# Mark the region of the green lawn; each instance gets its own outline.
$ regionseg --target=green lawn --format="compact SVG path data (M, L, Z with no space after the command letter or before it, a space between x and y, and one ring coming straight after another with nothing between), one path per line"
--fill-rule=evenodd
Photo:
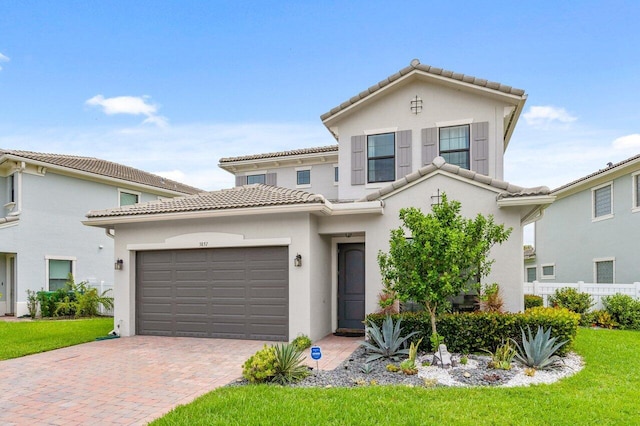
M92 341L97 337L104 336L113 329L113 318L92 318L94 319L61 320L11 321L0 321L0 360L9 359Z
M423 425L427 424L462 425L609 425L640 424L640 333L629 331L580 329L574 349L585 358L586 366L580 373L551 385L542 385L525 388L439 388L375 387L340 389L296 389L262 385L219 389L201 397L189 405L179 407L151 425L303 425L324 424L347 425L387 425L394 424Z

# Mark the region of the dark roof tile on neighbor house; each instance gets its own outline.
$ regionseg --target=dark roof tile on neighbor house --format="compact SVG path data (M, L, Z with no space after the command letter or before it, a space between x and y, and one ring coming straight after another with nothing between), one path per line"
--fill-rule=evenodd
M87 218L93 218L138 215L146 215L170 213L177 213L220 210L301 204L324 203L324 199L322 196L302 191L260 184L254 184L209 192L203 192L199 194L126 206L98 211L92 211L87 214Z
M511 95L520 96L525 96L524 90L479 78L450 71L420 63L418 59L411 60L411 64L355 96L335 107L321 116L321 120L324 121L343 110L375 93L386 86L406 75L414 71L418 71L437 76L446 78L453 81L466 83Z
M329 145L331 146L316 147L297 149L287 151L266 153L234 157L227 157L219 159L219 163L225 163L256 160L263 159L277 158L311 154L334 153L338 153L338 145Z
M19 150L6 150L0 149L0 157L5 156L11 156L27 160L36 161L45 164L62 167L88 173L154 187L165 190L173 191L188 194L195 194L203 190L182 183L131 167L97 158L60 154L43 153Z

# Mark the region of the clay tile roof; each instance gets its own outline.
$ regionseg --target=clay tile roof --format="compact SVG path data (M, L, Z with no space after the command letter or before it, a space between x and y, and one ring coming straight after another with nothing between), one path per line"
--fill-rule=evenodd
M233 188L173 198L168 200L154 201L104 210L88 212L87 217L91 218L172 213L223 210L258 207L302 204L325 203L322 196L302 191L261 184L253 184Z
M135 168L112 162L95 158L60 154L43 153L18 150L6 150L0 149L0 156L6 155L10 155L28 160L36 161L54 166L58 166L111 178L119 179L131 182L150 186L165 190L180 192L186 194L194 194L202 191L202 190L150 173Z
M590 179L599 175L607 173L612 171L627 164L635 161L640 159L640 154L634 156L619 162L611 165L603 169L601 169L588 175L554 189L551 193L555 193Z
M328 146L297 149L287 151L267 153L243 156L221 158L218 163L226 163L240 161L246 161L262 159L276 158L309 154L334 153L338 153L338 145L332 145Z
M436 157L431 164L424 166L418 170L394 182L371 193L359 200L361 202L376 200L424 176L439 170L458 175L462 177L503 191L496 197L500 199L544 195L550 194L550 189L544 186L532 188L526 188L510 184L504 181L496 179L462 168L458 166L446 163L442 157Z
M479 78L450 71L420 63L419 59L413 59L409 66L390 76L348 100L321 115L321 120L324 121L332 116L367 97L400 78L414 71L418 71L446 78L455 81L467 83L511 95L524 96L525 92L524 90Z

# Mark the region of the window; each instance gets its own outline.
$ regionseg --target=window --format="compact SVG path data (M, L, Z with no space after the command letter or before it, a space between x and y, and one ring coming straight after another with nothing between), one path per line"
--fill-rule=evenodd
M386 182L395 180L395 133L387 133L385 134L371 135L367 136L367 174L369 183Z
M554 279L555 277L555 265L553 264L549 264L545 265L542 265L542 270L541 279Z
M440 128L439 151L440 155L444 158L447 163L460 166L461 168L470 169L470 134L469 125L457 126Z
M632 208L633 206L633 211L640 211L640 173L635 173L637 174L632 175L632 183L633 197L633 201Z
M59 289L64 287L68 279L68 275L73 272L73 260L53 259L48 259L48 287L49 291L55 291Z
M310 185L310 170L306 169L308 170L297 170L296 175L297 173L297 179L296 183L298 186L303 185Z
M15 174L13 174L9 176L9 203L14 202L16 201L16 197L15 192L16 191Z
M608 218L613 216L613 210L612 183L609 183L602 186L592 189L593 209L593 219L603 219Z
M129 192L124 191L120 190L119 193L119 205L122 206L132 205L138 203L140 194L139 193Z
M595 259L594 261L595 283L614 283L614 259Z
M339 168L338 166L334 166L334 183L338 183L339 181Z
M266 175L264 174L261 174L257 175L248 175L247 178L247 184L265 184L266 182Z
M527 267L526 270L526 276L527 282L532 282L536 281L537 277L537 269L534 265L533 267Z

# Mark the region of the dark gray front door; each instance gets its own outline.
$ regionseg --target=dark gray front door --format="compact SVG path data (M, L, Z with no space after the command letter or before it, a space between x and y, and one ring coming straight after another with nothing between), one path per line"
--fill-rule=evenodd
M288 247L252 247L247 248L226 248L187 250L148 251L137 253L136 268L136 333L148 335L288 341Z
M338 329L364 329L365 305L365 247L364 243L338 244Z

